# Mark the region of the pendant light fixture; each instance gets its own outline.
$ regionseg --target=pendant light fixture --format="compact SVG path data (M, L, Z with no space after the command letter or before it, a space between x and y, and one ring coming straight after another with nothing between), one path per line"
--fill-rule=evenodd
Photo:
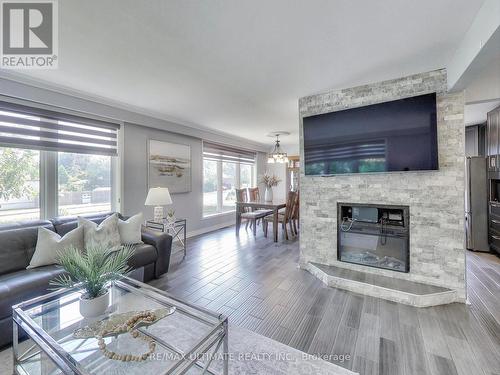
M283 151L283 150L280 145L280 141L278 137L291 134L289 132L281 131L277 131L269 134L267 135L271 137L276 137L276 138L275 144L272 151L268 154L268 158L267 162L270 164L279 163L288 163L289 159L288 161L287 153Z

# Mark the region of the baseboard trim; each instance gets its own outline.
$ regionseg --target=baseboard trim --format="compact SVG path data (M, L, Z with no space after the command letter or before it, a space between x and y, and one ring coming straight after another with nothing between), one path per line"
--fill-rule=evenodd
M211 232L231 226L236 224L235 223L233 219L232 221L228 222L226 222L215 225L210 226L187 232L186 237L187 238L195 237L196 236Z

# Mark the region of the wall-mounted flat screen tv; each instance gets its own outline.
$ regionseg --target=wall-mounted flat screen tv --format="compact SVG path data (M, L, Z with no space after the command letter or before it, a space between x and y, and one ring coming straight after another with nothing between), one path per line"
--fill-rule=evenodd
M436 94L432 93L398 100L311 116L303 118L304 159L306 175L331 175L351 173L394 172L407 171L438 170L437 124L436 107Z

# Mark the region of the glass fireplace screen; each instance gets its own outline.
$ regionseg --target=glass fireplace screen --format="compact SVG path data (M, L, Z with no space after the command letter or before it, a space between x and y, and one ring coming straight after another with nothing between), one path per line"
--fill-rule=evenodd
M351 263L403 272L409 272L409 208L405 206L385 206L350 204L339 204L338 209L339 216L338 227L338 260ZM369 212L369 215L359 215L360 212Z

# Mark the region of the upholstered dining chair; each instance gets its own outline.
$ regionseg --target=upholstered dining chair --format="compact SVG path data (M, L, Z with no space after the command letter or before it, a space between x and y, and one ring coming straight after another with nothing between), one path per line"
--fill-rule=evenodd
M244 207L240 208L241 218L247 220L245 228L246 230L248 227L248 223L250 223L254 236L256 235L257 224L257 220L261 219L269 213L267 210L252 210ZM247 189L236 189L236 196L237 202L247 202L248 198Z
M287 240L289 239L287 227L287 223L290 226L291 221L297 194L296 192L290 191L288 194L286 204L285 212L282 214L278 214L278 223L280 223L284 232L285 238ZM264 217L263 222L264 233L267 238L268 231L268 223L274 221L273 215L268 215ZM291 234L293 234L293 230L291 228Z
M248 188L248 192L249 200L252 201L259 202L260 200L260 191L258 187L251 187L253 188ZM272 214L272 210L266 209L257 209L252 211L257 212L263 214L263 216L270 214L271 212ZM259 224L259 219L257 219L256 223Z

